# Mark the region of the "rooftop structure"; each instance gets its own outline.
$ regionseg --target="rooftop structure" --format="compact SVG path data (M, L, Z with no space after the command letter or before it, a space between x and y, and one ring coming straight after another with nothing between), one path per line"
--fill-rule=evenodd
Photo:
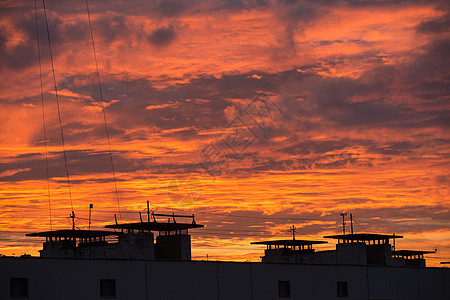
M339 243L364 243L368 245L381 244L389 244L389 239L403 238L403 236L393 234L393 235L382 234L366 233L358 233L354 234L346 234L336 235L324 236L324 238L337 239Z
M399 258L404 260L405 262L405 266L425 267L425 261L424 254L429 254L436 253L435 251L431 251L411 250L395 250L397 251L392 251L392 256L395 258Z
M41 257L66 258L85 258L150 259L191 260L191 247L189 229L205 227L204 225L196 224L194 215L157 214L153 213L148 213L148 221L144 222L141 215L141 222L128 223L116 224L105 226L109 228L121 231L76 230L74 221L71 229L32 233L26 235L33 237L45 237L46 240L43 245L43 249L39 251ZM177 219L187 219L192 219L190 223L177 222ZM112 237L117 239L115 242L107 241L106 237ZM162 221L157 219L157 217L170 217ZM155 244L153 232L158 232ZM71 218L74 220L76 214L72 213ZM151 215L152 221L149 220Z
M107 236L111 236L118 235L121 233L108 231L90 230L82 230L78 229L76 230L64 229L60 230L41 232L26 234L26 236L35 237L45 237L50 240L56 239L54 240L67 239L102 239Z
M146 232L156 231L161 234L166 235L187 234L188 229L199 228L204 227L204 225L200 225L195 223L195 219L194 215L190 216L183 215L167 214L156 214L152 212L151 214L153 221L150 221L150 216L147 222L142 221L142 215L141 218L141 222L117 224L111 225L106 225L105 228L121 229L123 231L125 230L129 232ZM192 223L180 223L176 221L176 218L192 218ZM169 217L166 222L157 220L156 217Z
M138 234L151 237L152 245L149 245L150 249L148 253L152 253L152 258L157 259L186 260L191 260L191 245L190 236L188 232L189 229L205 227L202 225L196 224L194 215L159 214L151 213L147 212L147 222L142 221L142 215L140 215L141 222L117 224L104 226L107 228L119 229L123 232L127 232L126 236L134 234ZM182 223L177 221L177 219L192 219L191 223ZM156 238L156 243L153 243L153 231L160 233ZM161 217L168 218L163 221L156 219Z
M337 240L336 250L315 251L313 246L328 243L324 241L308 240L296 240L293 234L293 239L260 241L250 243L254 245L266 245L265 255L261 257L263 262L282 263L317 264L356 265L373 265L396 266L404 266L425 267L425 263L424 254L436 253L432 251L408 250L401 250L393 251L390 242L391 241L404 236L392 234L358 233L353 233L349 234L344 234L324 236L326 238ZM291 230L295 230L294 225Z
M319 244L324 244L328 242L324 241L302 240L296 240L294 235L292 240L287 239L283 240L271 240L267 241L251 242L251 244L258 245L266 245L265 255L262 258L262 262L273 262L296 263L304 263L311 262L311 254L313 254L315 250L312 246Z
M401 257L409 259L424 258L424 254L427 254L436 253L435 251L431 251L413 250L395 250L397 251L392 251L393 256L396 257Z
M294 250L302 251L307 250L315 250L311 247L316 244L322 244L327 243L326 241L322 241L300 240L270 240L268 241L252 242L249 244L263 245L267 245L267 249L281 249L279 248Z

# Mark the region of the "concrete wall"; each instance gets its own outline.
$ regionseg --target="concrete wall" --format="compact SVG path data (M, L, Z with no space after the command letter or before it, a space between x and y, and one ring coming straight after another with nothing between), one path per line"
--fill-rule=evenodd
M221 300L252 299L257 300L278 299L278 281L290 281L291 299L343 299L337 296L337 281L343 281L348 283L348 295L345 299L380 299L431 300L450 299L450 268L420 268L373 266L308 265L288 264L182 261L114 260L81 259L21 258L2 257L0 261L0 299L10 299L9 288L11 278L28 278L29 286L29 299L100 299L100 279L116 279L116 299L194 299Z

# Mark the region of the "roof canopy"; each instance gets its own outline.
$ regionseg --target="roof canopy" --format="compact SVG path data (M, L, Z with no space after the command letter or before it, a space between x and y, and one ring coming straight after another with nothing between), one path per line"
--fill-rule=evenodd
M321 241L301 240L272 240L270 241L264 241L256 242L252 242L249 244L253 244L272 245L279 245L294 246L311 245L316 244L320 244L329 243L325 241Z
M392 251L393 256L394 255L401 256L409 256L420 255L427 254L436 253L435 251L431 251L413 250L395 250L397 251Z
M329 238L342 240L349 241L371 241L382 240L398 238L403 238L403 236L397 235L376 234L368 233L359 233L357 234L347 234L324 236L324 238Z
M41 232L26 234L26 236L35 237L49 237L72 238L86 238L103 237L113 235L118 235L121 233L109 231L87 230L74 230L68 229L66 230L61 230Z
M136 230L161 231L172 231L185 230L195 228L200 228L205 226L193 223L170 223L156 222L152 222L147 222L127 223L121 224L107 225L104 227L109 228L119 229Z

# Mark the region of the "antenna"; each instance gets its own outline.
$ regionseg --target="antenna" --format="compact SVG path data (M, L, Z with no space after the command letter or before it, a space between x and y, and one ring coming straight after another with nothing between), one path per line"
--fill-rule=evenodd
M75 231L75 214L73 210L70 216L71 219L72 217L72 230Z
M292 225L292 227L290 227L290 229L292 232L293 240L295 240L295 233L296 229L295 225Z
M148 222L150 222L150 217L149 206L149 202L147 199L147 210Z
M93 206L93 204L90 204L89 209L89 224L88 229L90 232L91 222L91 213Z
M353 217L351 213L350 215L351 229L351 234L353 234Z
M393 250L394 252L396 247L395 242L395 233L393 233Z
M345 220L345 216L348 214L344 212L345 213L341 213L340 216L342 216L342 221L343 231L344 236L345 234L345 224L346 226Z

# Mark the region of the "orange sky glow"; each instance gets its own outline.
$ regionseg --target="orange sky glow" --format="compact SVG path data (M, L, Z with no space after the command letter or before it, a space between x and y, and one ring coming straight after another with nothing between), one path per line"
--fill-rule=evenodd
M155 212L192 214L205 228L192 230L193 259L258 261L264 249L249 242L290 237L289 226L296 225L298 238L323 240L323 236L342 232L340 212L353 213L355 232L392 233L405 236L396 245L398 249L438 250L428 258L428 266L439 266L440 261L450 261L450 83L450 17L448 3L444 1L372 0L294 1L190 1L178 0L132 1L89 1L92 25L119 197L115 193L85 1L45 0L71 185L71 201L69 196L42 1L37 1L37 39L34 1L2 1L0 10L0 255L39 254L41 239L24 237L26 233L68 228L72 205L77 217L75 226L85 230L88 226L89 204L93 203L92 228L100 229L114 221L114 213L123 222L139 220L139 212L145 213L147 200ZM38 41L40 50L47 145L45 149L39 68ZM334 249L333 240L316 250ZM49 190L47 183L45 157L48 152Z

